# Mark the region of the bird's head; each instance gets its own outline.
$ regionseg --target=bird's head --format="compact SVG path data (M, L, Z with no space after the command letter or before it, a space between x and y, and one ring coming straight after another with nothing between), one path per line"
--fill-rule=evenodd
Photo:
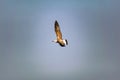
M56 40L51 41L57 43L57 40Z

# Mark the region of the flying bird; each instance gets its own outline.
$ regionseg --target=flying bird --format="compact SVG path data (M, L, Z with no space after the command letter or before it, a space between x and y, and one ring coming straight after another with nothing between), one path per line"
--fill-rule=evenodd
M56 20L54 24L55 31L57 39L53 40L53 42L57 43L62 47L64 47L69 44L68 43L67 39L62 39L62 34L58 23L57 20Z

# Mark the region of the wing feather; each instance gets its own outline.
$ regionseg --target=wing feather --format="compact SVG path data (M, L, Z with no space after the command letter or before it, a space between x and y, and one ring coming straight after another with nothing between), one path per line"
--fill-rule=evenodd
M55 30L57 38L58 39L62 39L62 35L59 25L57 21L55 21Z

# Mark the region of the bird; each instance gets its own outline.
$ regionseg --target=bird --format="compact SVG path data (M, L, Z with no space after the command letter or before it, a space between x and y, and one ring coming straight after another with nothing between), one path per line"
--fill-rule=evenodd
M51 42L59 43L58 44L62 47L66 47L64 46L68 45L68 43L67 39L62 39L62 35L59 24L58 23L56 19L54 25L56 36L57 38Z

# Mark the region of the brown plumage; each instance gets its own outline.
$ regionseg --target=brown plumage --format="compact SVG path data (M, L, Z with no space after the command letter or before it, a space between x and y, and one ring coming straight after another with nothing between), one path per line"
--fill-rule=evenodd
M62 35L59 25L57 21L55 21L54 28L55 26L55 31L57 39L55 40L54 41L54 42L59 43L60 46L65 47L63 46L68 45L68 41L66 39L64 40L62 39Z
M55 30L57 39L62 39L62 35L59 25L57 21L55 21Z

